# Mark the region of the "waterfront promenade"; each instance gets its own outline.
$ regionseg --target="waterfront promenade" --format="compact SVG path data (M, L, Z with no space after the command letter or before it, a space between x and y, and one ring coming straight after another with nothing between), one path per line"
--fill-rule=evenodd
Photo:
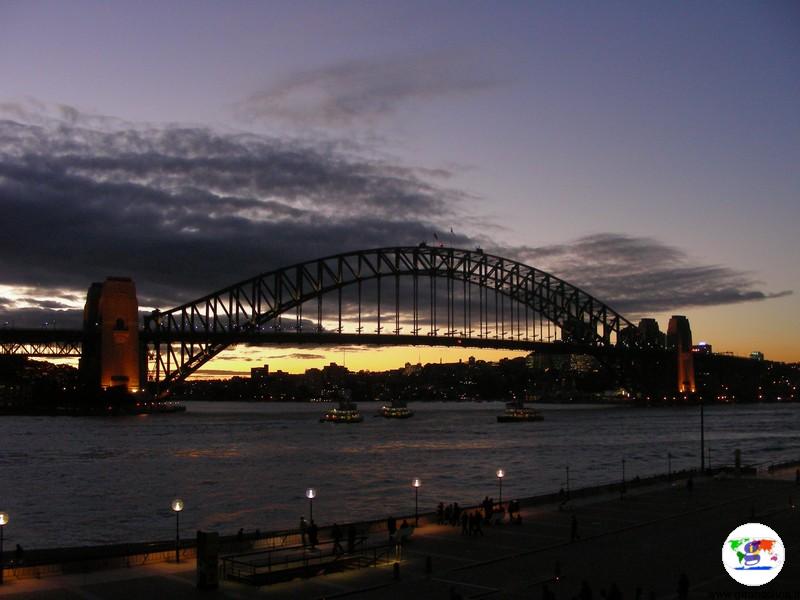
M523 503L522 525L485 526L483 537L464 537L460 528L427 523L418 528L404 549L397 574L391 564L257 587L223 580L216 591L200 591L194 587L194 559L180 563L162 562L145 566L48 577L17 579L7 570L5 585L0 586L1 599L114 598L349 598L366 599L425 598L542 598L544 585L560 600L576 597L585 578L597 599L615 583L625 598L637 598L636 588L641 588L641 598L676 598L680 574L687 574L690 598L713 598L715 593L751 591L728 577L721 564L721 549L728 533L740 524L753 520L770 525L782 538L787 549L786 566L776 579L755 593L799 592L800 578L800 508L791 508L800 498L792 469L765 477L719 478L696 478L691 492L683 479L637 487L629 486L624 496L613 490L571 500L561 511L557 503ZM374 544L385 542L384 532L373 532L369 540ZM570 541L573 514L580 538Z

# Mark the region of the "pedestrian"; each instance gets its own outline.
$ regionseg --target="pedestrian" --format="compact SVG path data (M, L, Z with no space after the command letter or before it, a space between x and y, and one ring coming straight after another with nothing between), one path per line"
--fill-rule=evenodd
M549 589L548 585L544 582L542 589L542 600L555 600L555 593L551 590Z
M578 533L578 525L577 520L575 515L573 513L571 521L571 528L570 541L572 542L576 541L580 537Z
M611 600L622 600L622 594L616 582L612 582L609 592L608 599Z
M677 596L679 600L687 600L688 596L689 584L687 575L685 573L681 573L678 584L677 592Z
M303 515L300 518L300 526L301 542L303 547L307 546L307 537L306 539L307 531L307 523Z
M593 600L593 594L588 582L585 578L581 584L581 588L579 594L579 600Z
M480 514L476 512L474 515L474 521L475 527L474 529L475 535L480 535L482 538L484 535L483 530L482 532L481 518Z
M308 529L308 537L311 548L316 548L318 541L318 528L314 521L311 519Z
M17 566L21 564L22 564L24 557L24 551L21 545L20 544L16 544L15 557L15 563Z
M343 549L341 545L342 533L340 528L337 523L334 523L332 527L331 535L334 543L333 548L334 553L337 554L343 553Z
M356 536L357 532L355 527L352 523L348 525L347 534L347 550L348 554L352 554L355 550Z
M397 528L396 519L391 516L387 518L387 529L389 537L391 538L396 534Z

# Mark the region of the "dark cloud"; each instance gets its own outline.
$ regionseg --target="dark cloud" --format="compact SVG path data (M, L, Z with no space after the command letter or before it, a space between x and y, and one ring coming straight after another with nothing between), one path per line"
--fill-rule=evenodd
M89 282L114 274L130 275L137 282L142 306L168 306L266 270L300 260L365 247L392 244L414 244L430 238L438 222L457 213L460 194L430 184L408 169L352 156L327 143L316 147L276 138L220 134L205 129L177 128L145 129L76 127L65 121L32 125L8 120L0 121L0 207L5 216L0 245L0 269L5 284L41 288L85 289Z
M719 265L704 265L692 259L682 250L653 239L620 234L606 233L583 237L571 243L538 247L503 248L498 251L518 257L521 261L550 272L582 288L630 318L687 307L722 305L773 298L789 295L791 291L769 293L758 290L760 282L750 273Z
M460 202L465 195L430 182L433 175L362 157L329 141L318 144L243 134L225 134L202 128L134 126L106 118L93 118L61 108L58 119L0 120L0 213L3 217L0 241L0 284L17 288L28 301L25 309L12 310L22 303L4 290L0 305L0 319L31 327L56 318L59 326L78 326L81 320L80 306L89 283L113 275L131 276L136 282L141 306L167 308L270 269L349 250L431 241L434 230L450 246L490 248L489 241L442 233L452 224L468 221ZM554 246L495 248L496 253L514 257L566 279L627 314L642 314L688 307L760 300L789 293L764 293L753 275L722 266L698 264L678 249L650 239L614 234L601 234Z
M318 360L325 359L326 356L319 354L303 352L295 352L293 353L284 354L278 355L270 355L269 358L272 359L284 359L307 360Z
M239 115L249 119L279 119L301 124L315 124L329 126L339 126L368 122L394 112L403 105L416 101L467 94L495 87L500 82L496 77L486 74L474 60L469 60L464 55L430 55L384 60L355 60L328 66L292 75L243 101L237 108Z

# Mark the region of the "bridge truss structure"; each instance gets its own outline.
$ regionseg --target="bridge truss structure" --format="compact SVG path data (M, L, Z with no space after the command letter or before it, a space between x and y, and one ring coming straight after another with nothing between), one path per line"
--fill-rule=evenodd
M61 358L80 357L82 353L83 334L81 330L24 329L10 329L2 328L0 332L0 355L20 355L43 358Z
M295 335L299 343L329 342L404 345L455 345L533 349L557 341L589 352L626 343L626 331L634 326L612 308L564 280L520 262L474 250L421 245L413 247L392 247L343 253L266 272L167 311L156 311L146 317L141 338L147 349L148 380L163 390L182 380L234 343L259 343Z

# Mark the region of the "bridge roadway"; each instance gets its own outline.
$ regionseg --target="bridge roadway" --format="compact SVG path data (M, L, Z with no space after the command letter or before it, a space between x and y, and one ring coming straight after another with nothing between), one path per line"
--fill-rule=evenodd
M161 332L158 339L159 343L209 344L241 344L267 346L339 346L350 345L379 346L383 345L404 346L426 345L431 346L498 349L555 354L584 354L603 355L628 352L661 354L665 351L638 349L630 349L620 346L594 346L570 343L557 340L550 342L520 339L471 336L416 335L387 333L296 332L286 331L239 330L235 331L170 331ZM81 329L14 329L2 328L0 332L0 352L4 354L25 354L33 356L65 356L79 356L84 334ZM153 343L153 336L145 330L139 330L140 342Z
M567 510L560 511L557 504L532 500L522 501L523 524L485 527L485 537L464 537L458 528L435 524L429 514L415 532L399 565L400 578L395 580L391 566L355 570L258 587L222 580L217 591L197 591L194 586L194 560L186 560L179 565L165 562L140 567L20 580L8 572L5 585L0 586L0 598L14 600L52 600L66 598L131 600L136 598L315 599L351 598L361 600L480 598L518 600L542 597L544 585L553 591L556 600L567 600L577 596L583 579L588 581L596 599L615 582L626 599L636 598L639 586L644 599L675 599L680 573L688 575L690 599L749 597L795 599L800 588L800 518L791 504L800 494L800 488L794 483L794 468L767 478L716 479L697 478L691 493L682 480L629 487L623 499L615 489L573 500ZM746 588L731 579L721 565L721 549L728 535L736 526L752 520L767 524L780 534L787 550L785 567L775 580L762 588ZM570 524L573 513L577 517L579 540L570 542ZM430 557L433 573L426 573L426 560ZM554 579L558 563L561 575Z

